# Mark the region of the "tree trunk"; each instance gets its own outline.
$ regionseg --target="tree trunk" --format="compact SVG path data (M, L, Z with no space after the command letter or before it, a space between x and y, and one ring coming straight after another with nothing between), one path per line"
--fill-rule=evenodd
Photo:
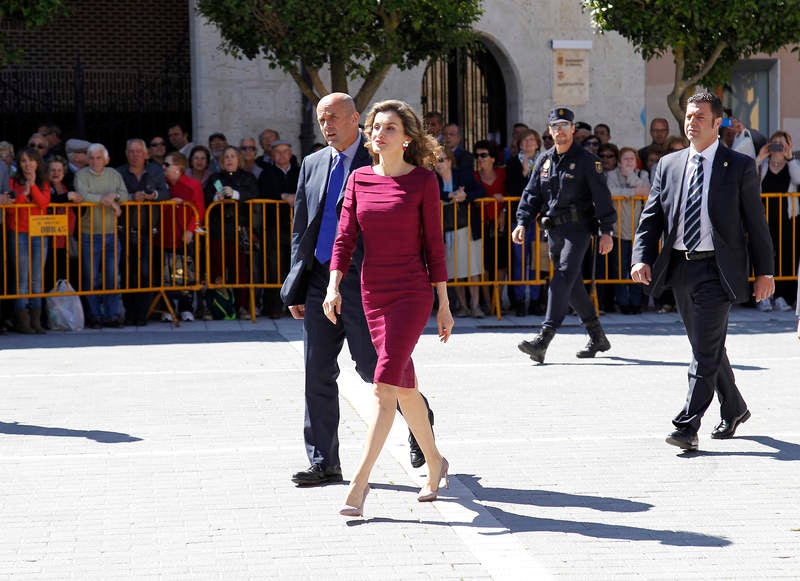
M370 71L365 78L363 83L358 93L355 97L356 110L363 114L375 93L385 79L392 65L388 65L380 69Z
M345 66L346 60L335 55L331 55L330 65L331 79L331 88L332 92L337 92L348 93L348 81Z

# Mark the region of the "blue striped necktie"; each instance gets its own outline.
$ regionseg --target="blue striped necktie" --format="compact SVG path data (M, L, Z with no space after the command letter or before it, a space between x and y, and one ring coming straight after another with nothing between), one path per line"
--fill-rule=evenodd
M698 154L694 156L693 160L696 164L695 168L691 176L687 192L687 200L684 215L684 243L688 251L693 251L699 244L701 236L701 215L703 184L704 179L703 170L703 164L704 158Z
M317 260L322 264L329 262L332 256L333 245L337 231L338 224L337 207L338 199L344 184L345 172L345 161L346 157L344 153L339 153L333 163L330 174L320 228L315 253Z

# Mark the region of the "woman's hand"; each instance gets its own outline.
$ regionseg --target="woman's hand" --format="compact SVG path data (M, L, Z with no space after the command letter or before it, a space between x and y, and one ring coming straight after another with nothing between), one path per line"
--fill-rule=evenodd
M67 197L70 202L76 203L80 203L84 200L82 194L72 191L71 191L67 193Z
M463 186L461 186L456 190L450 193L450 197L453 201L458 202L463 202L467 196Z
M336 287L329 286L327 290L326 296L323 302L323 311L325 315L333 324L337 324L337 315L341 315L341 310L342 298L338 288Z
M756 163L759 164L765 159L770 156L769 148L769 142L761 147L756 158Z
M440 307L437 312L437 327L440 341L443 343L447 342L451 335L452 329L454 325L454 320L448 305Z

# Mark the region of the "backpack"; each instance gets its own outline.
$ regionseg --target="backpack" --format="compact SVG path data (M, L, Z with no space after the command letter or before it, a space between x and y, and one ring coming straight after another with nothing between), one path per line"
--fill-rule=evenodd
M206 293L206 304L214 320L233 320L237 319L237 315L235 306L233 293L231 289L225 288L220 288L216 289L209 289Z

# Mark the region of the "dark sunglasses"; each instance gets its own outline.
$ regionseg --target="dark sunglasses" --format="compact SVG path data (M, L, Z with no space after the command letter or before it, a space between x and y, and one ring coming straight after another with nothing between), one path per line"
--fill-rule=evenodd
M598 158L599 157L604 159L608 159L615 158L617 157L613 154L599 154Z
M37 145L32 143L29 143L28 146L30 148L40 149L44 150L49 148L45 145L40 145L42 144Z
M255 146L243 146L239 148L242 150L253 151L257 150Z
M588 142L584 142L584 147L599 147L600 145L600 143L598 142L590 141Z
M152 141L154 142L150 142L149 146L151 147L164 146L165 146L165 142L161 141L160 142L156 141Z
M483 153L476 154L478 158L484 159L490 157L490 154L486 152L481 152Z

